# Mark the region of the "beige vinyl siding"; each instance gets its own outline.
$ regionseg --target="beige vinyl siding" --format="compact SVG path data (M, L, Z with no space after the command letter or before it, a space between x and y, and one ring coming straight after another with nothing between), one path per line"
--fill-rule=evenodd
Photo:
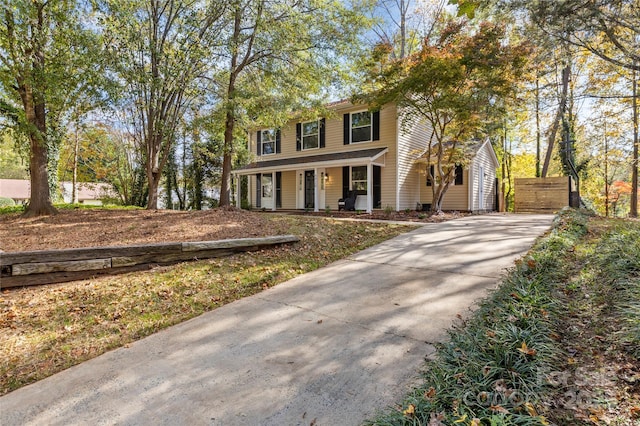
M469 173L467 169L463 169L463 185L455 185L451 184L444 196L442 208L443 210L454 211L465 211L469 210L468 206L469 190ZM421 203L430 204L432 203L432 187L426 185L426 167L424 164L420 166L424 169L420 176L421 180L420 185L420 194Z
M486 141L478 151L472 162L472 206L471 210L476 211L480 210L480 203L479 199L480 195L479 184L480 186L480 169L483 168L485 176L483 180L484 197L484 207L482 210L495 210L495 186L496 170L497 166L491 152L490 142Z
M377 148L388 148L387 152L376 161L385 165L381 169L381 207L390 206L397 209L397 166L400 162L403 168L402 175L404 186L400 191L406 199L401 208L414 207L419 196L418 185L419 181L417 169L413 166L414 150L423 150L426 145L426 129L416 125L416 135L405 135L403 140L402 155L411 157L398 162L398 146L397 135L398 131L397 108L393 105L387 105L380 110L380 139L376 141L353 143L346 146L343 142L344 135L343 118L344 114L368 110L363 106L354 106L346 104L337 107L330 116L326 118L325 129L325 148L296 151L296 121L291 122L281 128L281 153L257 156L257 129L249 133L249 148L253 158L258 164L262 161L328 154ZM337 200L342 197L342 167L327 168L330 178L326 183L324 206L318 206L320 210L328 206L332 209L338 209ZM296 208L295 198L296 194L296 173L283 171L282 208ZM252 205L256 206L255 193L255 174L251 177L252 191L250 195ZM353 161L350 166L366 165ZM298 170L306 170L305 166L301 164Z
M296 209L296 171L286 171L282 172L281 193L281 198L282 206L279 208L286 209Z
M338 201L342 196L342 168L337 167L335 168L327 168L326 172L329 176L325 186L325 206L322 207L328 207L332 210L338 210Z
M395 210L403 210L407 208L414 209L421 198L421 180L420 165L416 164L415 160L426 150L428 141L431 133L431 128L427 123L417 120L410 125L402 126L402 116L397 120L398 138L398 159L397 163L398 195L398 203ZM395 202L391 205L397 205Z
M250 138L249 149L257 162L306 156L361 150L382 147L387 147L395 160L396 110L395 106L391 105L382 108L380 112L380 140L376 141L355 143L348 145L343 145L343 114L367 110L364 106L357 106L335 111L331 117L326 118L325 148L296 151L296 122L291 122L281 128L281 153L257 156L256 146L257 138L257 129L249 133Z

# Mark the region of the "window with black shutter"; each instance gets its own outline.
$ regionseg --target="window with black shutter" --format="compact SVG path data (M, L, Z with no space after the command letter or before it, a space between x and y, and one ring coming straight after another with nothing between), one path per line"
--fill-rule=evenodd
M380 112L376 111L372 112L368 111L361 111L344 115L344 144L352 144L380 140Z
M435 179L435 169L434 165L427 166L426 186L432 186L432 175Z
M463 185L463 166L459 165L456 165L455 168L455 185Z

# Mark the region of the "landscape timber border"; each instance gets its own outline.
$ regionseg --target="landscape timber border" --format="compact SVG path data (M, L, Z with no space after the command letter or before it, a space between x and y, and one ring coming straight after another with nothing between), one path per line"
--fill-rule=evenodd
M37 285L59 283L90 278L100 275L115 274L149 269L156 265L166 265L180 262L222 257L241 252L254 251L274 246L298 242L299 238L293 235L285 235L260 238L248 238L193 242L176 242L121 246L114 246L16 252L0 252L0 289Z

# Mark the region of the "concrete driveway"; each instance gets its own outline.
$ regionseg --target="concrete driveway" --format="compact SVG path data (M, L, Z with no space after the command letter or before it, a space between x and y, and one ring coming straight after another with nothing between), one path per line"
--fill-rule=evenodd
M467 217L439 224L429 224L321 269L296 278L264 292L233 303L62 372L0 398L0 425L197 425L357 425L380 410L399 401L416 381L425 356L434 353L434 343L446 337L446 330L459 314L467 315L469 309L491 289L514 260L526 252L537 237L548 229L554 216L542 215L490 215Z

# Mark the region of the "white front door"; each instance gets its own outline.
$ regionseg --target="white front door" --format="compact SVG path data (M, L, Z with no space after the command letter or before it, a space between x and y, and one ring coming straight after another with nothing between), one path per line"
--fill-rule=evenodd
M274 195L273 180L272 174L263 174L261 178L261 197L262 195L261 202L261 207L268 209L273 209L273 199Z

